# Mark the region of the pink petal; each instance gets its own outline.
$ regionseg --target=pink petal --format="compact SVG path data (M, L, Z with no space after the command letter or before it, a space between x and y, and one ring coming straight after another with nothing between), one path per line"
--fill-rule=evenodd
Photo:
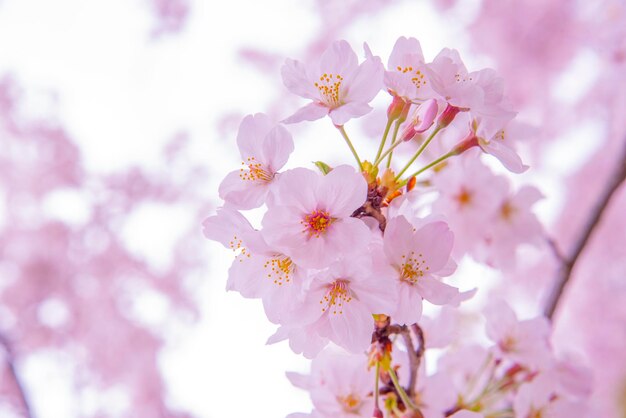
M296 123L303 121L312 121L320 119L325 116L329 113L329 109L325 106L317 102L313 102L299 109L296 113L285 119L282 122L287 124Z
M306 68L303 64L295 60L287 59L281 70L284 85L285 85L289 91L299 96L315 100L319 97L319 92L307 75Z
M261 181L257 181L243 180L240 176L242 171L236 170L228 174L220 184L218 191L220 198L240 210L247 210L260 207L264 202L268 192L270 183Z
M369 346L371 341L371 337L374 327L371 312L359 301L354 300L349 303L344 305L342 313L333 314L333 312L328 312L329 320L334 336L331 340L349 351L356 353L363 353Z
M393 72L398 66L403 67L410 65L415 66L416 63L423 63L424 59L420 43L417 39L413 38L400 37L395 43L391 54L388 61L388 69ZM407 61L407 56L411 57L410 61Z
M369 103L378 93L381 89L383 85L384 68L379 58L375 57L366 60L361 64L350 79L345 81L349 84L349 89L345 99L348 102L354 102Z
M250 223L239 211L226 207L218 208L216 215L206 218L203 222L203 233L206 238L219 242L226 247L230 249L234 236L238 236L240 240L247 234L254 230Z
M367 195L367 184L363 176L355 171L353 167L346 165L341 165L336 167L328 174L321 178L317 192L317 200L322 206L320 209L328 210L333 217L348 217L365 202Z
M355 70L358 66L358 59L356 54L352 49L348 42L344 40L332 42L332 45L321 55L319 70L321 75L322 73L337 74L341 75L345 78Z
M397 286L399 293L398 301L396 311L391 315L393 321L402 324L410 324L418 322L421 319L423 306L422 297L414 287L406 284L401 284Z
M287 206L292 206L298 209L302 213L309 213L317 209L316 191L322 178L320 174L312 170L301 168L295 168L282 173L276 181L276 185L273 192L276 196L276 202L272 202L270 208L276 205Z
M528 169L528 166L522 163L521 159L513 149L494 139L482 147L484 151L494 156L510 171L514 173L522 173Z
M438 221L427 224L416 231L414 241L415 239L416 247L422 253L427 265L430 269L430 273L435 274L446 266L451 254L454 241L454 235L445 222Z
M431 276L426 275L418 280L417 284L415 285L423 298L436 305L443 305L449 303L458 297L459 292L457 288L446 284L438 280Z
M268 166L268 167L272 173L276 172L282 168L286 163L290 155L294 149L294 144L291 134L282 126L278 125L267 134L263 141L263 163Z
M248 157L261 158L263 154L262 145L265 137L274 126L269 117L264 114L258 113L253 115L247 115L240 124L237 136L237 142L242 159L245 161Z
M340 126L343 125L349 121L350 119L360 117L370 112L373 108L366 103L356 102L349 102L330 111L329 115L334 125Z

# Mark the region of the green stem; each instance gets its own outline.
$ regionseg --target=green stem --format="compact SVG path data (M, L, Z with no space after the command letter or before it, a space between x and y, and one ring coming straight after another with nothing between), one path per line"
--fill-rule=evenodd
M393 145L396 141L398 132L401 124L401 120L397 120L395 125L394 128L392 143ZM393 153L393 151L389 152L386 167L388 168L390 167Z
M339 126L336 126L342 135L351 151L358 165L360 171L363 171L363 169L361 161L356 151L345 130L343 126L343 125Z
M412 401L409 397L404 389L400 384L397 376L393 368L389 368L388 372L397 391L406 407L419 412L419 409Z
M457 155L456 153L451 151L447 153L425 166L408 176L406 179L399 183L400 188L401 187L407 184L408 180L413 177L415 177L425 171L439 164L448 158Z
M397 175L395 180L398 181L401 177L410 167L417 158L421 155L432 140L442 128L439 124L420 147L416 153L409 161L405 166Z
M381 141L378 151L374 160L376 161L380 158L390 129L393 122L393 120L392 119L388 119L383 135Z
M382 162L386 156L390 153L399 145L404 141L400 140L399 140L395 142L375 161L373 165L376 166Z

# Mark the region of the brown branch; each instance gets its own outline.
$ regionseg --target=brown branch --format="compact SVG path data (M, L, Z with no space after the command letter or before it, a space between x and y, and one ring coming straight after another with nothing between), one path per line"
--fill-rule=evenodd
M626 141L624 141L624 147L618 161L618 166L609 180L588 221L582 231L579 239L575 244L574 249L570 257L562 260L561 267L558 274L556 285L549 299L544 312L547 317L552 319L556 311L565 288L571 278L573 270L578 260L589 241L594 231L599 224L604 213L615 193L626 178ZM556 255L561 254L555 244L552 244Z
M17 373L15 366L15 359L11 343L4 335L0 334L0 345L4 347L6 363L9 374L13 382L21 401L24 414L26 418L33 418L34 416L24 387Z

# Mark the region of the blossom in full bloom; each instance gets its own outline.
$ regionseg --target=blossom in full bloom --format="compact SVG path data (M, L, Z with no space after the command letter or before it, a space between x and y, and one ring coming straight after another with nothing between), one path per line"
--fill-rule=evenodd
M385 85L390 93L400 97L407 101L423 101L437 96L432 90L429 73L426 69L426 65L419 40L412 38L400 37L396 42L388 61L388 67L385 72L384 79Z
M273 125L268 116L261 114L247 115L240 125L237 137L237 142L242 160L242 167L228 174L219 187L219 194L221 198L238 209L252 209L262 205L273 182L276 174L285 164L294 147L292 137L282 125Z
M398 292L398 302L396 308L391 315L395 322L408 324L416 322L421 318L423 298L434 304L443 305L453 302L457 304L458 289L441 282L438 277L451 274L448 268L453 244L454 236L445 222L440 221L428 223L418 228L414 227L404 216L398 216L390 220L387 224L384 237L384 252L389 262L391 276Z
M329 174L323 175L311 170L299 168L284 172L277 183L274 194L275 198L268 202L268 210L262 220L264 237L270 246L279 250L290 257L296 264L312 268L324 268L341 256L363 249L370 243L370 230L363 221L349 216L366 201L367 185L363 177L350 166L344 165L334 168Z
M492 302L484 311L487 319L486 328L487 336L496 343L496 351L498 356L502 357L529 367L539 367L550 363L551 357L549 344L550 328L548 320L544 317L539 317L527 320L519 321L514 311L502 300Z
M287 124L308 120L316 120L328 115L335 125L342 125L352 118L363 116L372 110L368 103L372 100L381 89L384 69L380 59L375 57L370 57L360 64L356 54L347 42L342 40L333 43L322 55L318 63L306 65L294 60L287 60L282 69L282 75L285 86L293 93L313 101L299 110L293 115L284 120Z
M294 310L292 317L296 322L305 323L315 321L318 333L338 345L354 353L364 352L370 344L373 327L372 314L388 312L393 308L394 295L389 282L372 274L371 255L368 251L360 254L341 259L333 264L328 268L314 275L309 285L304 299L299 308Z

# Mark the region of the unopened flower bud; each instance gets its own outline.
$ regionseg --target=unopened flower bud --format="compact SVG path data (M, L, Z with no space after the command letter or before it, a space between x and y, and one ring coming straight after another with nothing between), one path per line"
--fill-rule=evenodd
M471 130L466 137L462 140L453 148L451 152L453 155L457 155L461 154L471 148L475 146L479 146L478 138L473 130Z
M451 105L447 102L447 106L439 117L437 123L440 128L444 128L448 126L452 122L456 116L461 110L461 108Z
M376 406L373 412L372 417L373 418L384 418L383 412L377 407Z
M387 115L389 120L393 120L400 119L406 108L410 107L410 103L408 103L403 99L397 95L393 95L393 99L391 104L389 106L387 111ZM406 112L408 113L408 109ZM406 114L405 117L406 120Z
M403 141L408 141L414 138L417 134L422 133L429 129L433 123L438 111L437 101L434 99L430 99L420 105L415 111L411 121L403 131L400 137Z

